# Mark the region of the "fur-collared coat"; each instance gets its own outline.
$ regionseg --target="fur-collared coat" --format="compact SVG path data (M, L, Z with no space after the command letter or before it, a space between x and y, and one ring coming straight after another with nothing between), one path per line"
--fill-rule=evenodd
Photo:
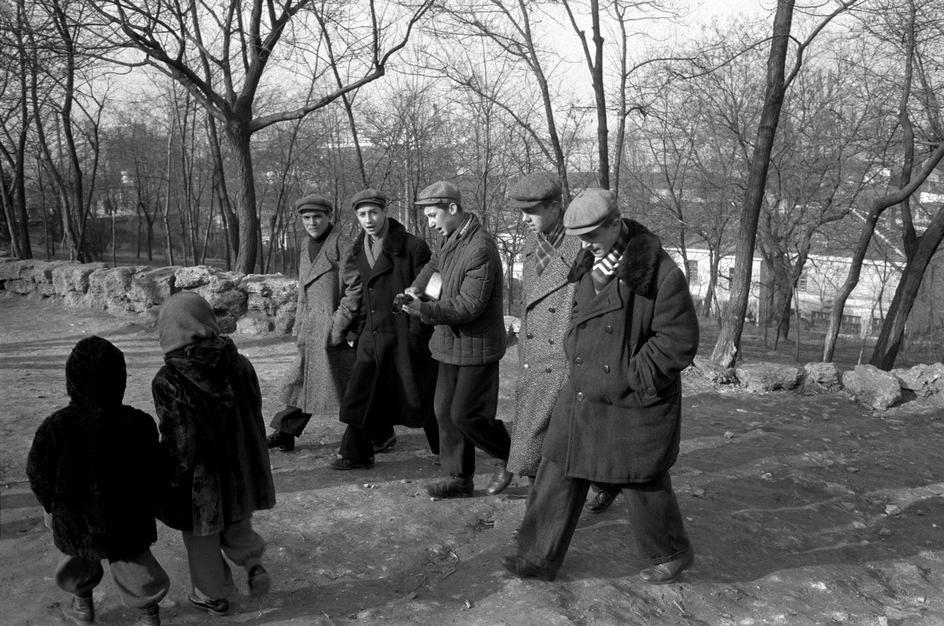
M354 350L345 341L347 332L355 322L361 298L360 275L350 267L351 241L335 226L325 240L314 260L310 260L306 245L300 255L296 320L298 356L289 373L282 394L282 400L286 405L298 407L303 412L318 416L336 416L349 380L354 360Z
M540 463L543 441L557 397L563 387L567 377L567 360L563 350L563 340L569 325L576 285L568 280L568 273L581 247L577 237L566 237L540 276L536 270L536 257L537 235L531 235L523 255L521 324L518 340L519 374L516 385L515 416L507 469L518 475L535 476Z
M160 487L161 458L155 421L147 414L127 405L108 411L91 411L73 403L47 417L38 429L28 456L27 471L31 486L44 510L51 513L54 544L65 554L91 559L118 559L139 553L156 541L155 517ZM119 381L109 381L117 386Z
M681 407L681 371L691 363L698 346L698 322L685 277L662 247L658 238L636 221L624 220L629 233L628 245L619 266L617 276L597 295L594 290L586 257L590 251L582 251L574 265L573 278L578 281L573 314L564 343L571 375L556 403L542 453L562 466L566 476L606 483L648 482L664 473L674 464L679 451Z
M160 518L169 526L201 536L216 534L233 523L249 519L254 511L274 507L275 498L261 405L261 395L256 374L249 360L239 354L233 342L227 337L215 337L165 353L165 365L158 371L152 383L154 403L160 421L161 445L166 454L165 477L168 488L162 501Z
M432 402L436 384L437 366L430 353L429 344L432 327L406 314L394 312L394 297L408 287L430 259L430 250L425 242L411 234L395 219L388 218L388 229L382 243L382 252L371 269L366 257L363 232L356 238L350 258L351 269L359 274L363 296L360 318L362 326L357 346L356 359L340 413L341 422L363 427L373 413L385 423L417 427L435 421Z
M433 273L440 272L442 281L441 297L438 301L423 302L420 307L422 321L436 326L429 346L435 360L452 365L483 365L497 362L504 356L506 332L503 315L503 273L499 253L493 237L485 229L474 214L469 214L469 220L460 231L451 235L435 250L430 261L412 285L423 292Z

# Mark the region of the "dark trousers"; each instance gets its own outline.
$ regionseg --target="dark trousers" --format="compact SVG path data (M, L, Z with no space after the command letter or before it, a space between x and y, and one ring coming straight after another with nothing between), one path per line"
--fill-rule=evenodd
M363 461L374 456L373 449L373 443L382 443L394 435L394 427L387 423L373 425L367 425L362 427L347 425L341 441L339 453L344 458Z
M295 437L299 437L311 418L311 414L302 412L298 407L288 406L274 415L269 425L278 432L289 434Z
M254 566L261 563L261 557L266 547L263 538L255 532L249 518L226 526L220 533L202 536L198 536L189 531L182 531L183 541L187 554L192 586L202 598L216 600L226 598L234 592L234 585L231 570L223 555L248 571Z
M553 572L560 568L579 520L591 481L566 477L561 466L545 457L540 464L536 478L529 493L525 514L518 536L518 555L532 563ZM648 566L666 562L684 555L691 548L668 472L655 480L645 483L621 484L629 509L629 526L633 533L638 555Z
M445 471L451 475L471 478L475 472L475 446L501 461L507 461L510 448L510 438L502 422L495 419L497 408L499 385L499 363L486 365L458 366L440 362L434 400L435 412L439 428L441 465Z

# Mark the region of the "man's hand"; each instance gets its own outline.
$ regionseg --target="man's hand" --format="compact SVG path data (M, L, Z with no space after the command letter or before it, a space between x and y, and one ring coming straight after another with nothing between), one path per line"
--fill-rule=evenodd
M420 306L421 302L420 297L420 291L413 287L409 287L402 292L404 293L397 296L397 302L405 300L407 301L400 304L400 311L401 311L411 316L418 317L420 316Z

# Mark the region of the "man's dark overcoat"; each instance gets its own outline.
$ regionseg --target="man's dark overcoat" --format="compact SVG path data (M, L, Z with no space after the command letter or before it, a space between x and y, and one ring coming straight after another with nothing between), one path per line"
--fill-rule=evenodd
M619 266L617 276L596 295L587 262L588 249L581 252L571 277L578 281L574 310L564 343L571 375L558 399L544 444L543 455L562 465L566 476L604 483L648 482L666 472L675 462L679 449L681 406L681 371L691 363L698 346L698 322L685 277L662 247L658 238L636 221L624 220L629 234L628 244Z
M371 269L366 257L363 231L355 240L349 260L360 274L363 300L360 310L363 326L359 336L356 358L340 412L340 421L360 428L366 425L370 413L375 413L386 423L416 427L435 421L432 402L436 383L437 366L430 353L429 341L433 328L404 313L394 313L394 296L408 288L431 256L430 249L424 241L407 232L398 221L388 217L388 230L382 245L382 252Z

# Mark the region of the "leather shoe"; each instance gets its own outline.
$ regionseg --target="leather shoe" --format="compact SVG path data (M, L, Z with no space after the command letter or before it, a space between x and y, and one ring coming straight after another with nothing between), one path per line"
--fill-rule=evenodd
M495 473L494 473L490 482L486 489L487 493L491 495L497 495L506 489L510 483L513 477L513 473L506 470L506 465L503 463L498 465Z
M281 451L286 452L292 452L295 447L295 437L291 434L279 431L277 431L267 436L267 448L277 448Z
M607 510L612 504L620 492L620 487L605 486L598 491L595 491L591 499L587 502L586 507L587 510L594 513L601 513Z
M374 464L374 458L370 457L365 460L355 459L342 457L338 457L329 464L332 469L343 471L358 469L370 469Z
M502 563L506 570L521 578L534 578L546 581L553 581L556 576L556 572L547 569L536 565L519 556L506 556L502 558Z
M652 584L666 584L674 582L682 572L693 564L694 560L694 552L690 548L684 555L673 560L643 569L639 574L640 579L644 582Z
M435 499L464 498L473 495L474 486L472 478L458 477L453 477L449 479L431 484L427 486L427 492L429 496Z
M373 450L374 454L379 453L387 452L395 446L397 442L397 438L396 434L392 434L389 438L382 442L375 442L373 445Z

